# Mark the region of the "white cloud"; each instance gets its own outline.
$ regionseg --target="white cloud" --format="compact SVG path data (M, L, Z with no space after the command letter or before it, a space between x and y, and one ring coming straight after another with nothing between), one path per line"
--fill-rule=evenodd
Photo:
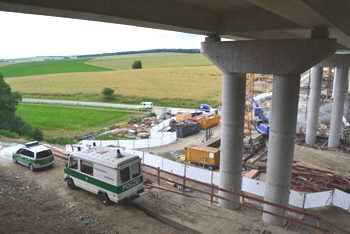
M63 55L72 55L106 53L125 51L142 50L162 48L200 48L200 42L204 41L204 36L175 32L114 24L72 19L5 12L0 12L0 22L7 22L2 24L1 31L0 58L15 58L39 56L50 55L58 56Z

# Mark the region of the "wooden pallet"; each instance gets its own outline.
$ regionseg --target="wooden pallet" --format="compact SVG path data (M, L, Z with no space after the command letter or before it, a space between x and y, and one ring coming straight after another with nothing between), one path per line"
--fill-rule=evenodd
M260 172L260 171L256 169L254 169L250 170L248 173L246 173L244 177L251 178L249 179L254 179Z

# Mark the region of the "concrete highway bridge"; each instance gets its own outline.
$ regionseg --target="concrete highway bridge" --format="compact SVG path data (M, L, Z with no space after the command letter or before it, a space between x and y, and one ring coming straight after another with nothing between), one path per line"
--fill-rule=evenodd
M306 140L307 144L314 144L316 139L316 131L323 67L334 67L336 72L329 142L328 146L339 146L341 120L344 106L345 94L348 90L348 78L350 62L349 54L336 54L336 50L350 49L350 0L344 0L97 0L0 0L0 11L17 12L98 21L182 32L207 36L201 47L202 53L222 71L222 116L220 176L220 187L236 192L241 192L241 162L243 146L246 84L246 73L274 74L267 171L265 200L283 206L288 204L297 116L300 81L300 74L311 68L311 89L308 110ZM276 225L284 225L280 218L264 212L263 221ZM222 199L219 204L226 209L238 209L240 203L232 203ZM264 210L282 215L282 210L276 206L265 205ZM227 194L218 194L224 197L239 202L239 197ZM221 38L232 39L235 41L221 41Z

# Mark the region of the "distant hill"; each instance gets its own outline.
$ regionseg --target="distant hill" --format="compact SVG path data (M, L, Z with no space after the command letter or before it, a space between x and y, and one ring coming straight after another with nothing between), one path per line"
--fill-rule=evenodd
M128 51L111 53L95 54L85 55L81 55L77 56L78 58L91 57L109 56L116 55L138 54L151 53L189 53L193 54L200 53L200 49L152 49L150 50L146 50L132 51Z

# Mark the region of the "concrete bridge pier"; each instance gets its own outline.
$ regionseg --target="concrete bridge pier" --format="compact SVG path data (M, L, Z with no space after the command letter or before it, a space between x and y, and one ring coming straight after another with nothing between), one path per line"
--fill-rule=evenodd
M307 108L307 120L306 135L305 140L306 144L313 145L316 141L316 137L317 127L319 116L319 110L320 102L321 90L323 74L323 67L313 67L311 70L311 83L310 96Z
M290 188L293 162L295 138L297 120L300 85L300 75L275 75L273 82L272 105L270 123L270 132L268 146L268 156L266 176L265 193L264 200L283 206L287 206L289 201ZM263 216L263 220L274 225L283 225L286 221L274 216L264 213ZM276 214L283 215L283 211L277 207L264 204L264 210L275 213Z
M212 36L205 39L201 46L202 53L223 72L223 88L222 92L223 102L222 117L223 121L222 126L220 169L220 179L219 186L224 189L240 193L242 188L240 175L244 129L245 83L245 73L275 74L272 101L272 115L270 123L269 149L267 171L267 178L265 190L265 200L284 206L288 204L294 145L299 94L300 74L335 52L336 40L327 38L317 39L242 41L220 41L219 36ZM264 214L263 220L275 225L281 225L281 218ZM222 200L218 201L223 208L238 210L239 206ZM282 209L264 205L264 209L282 215ZM234 196L234 201L239 201L239 196ZM232 196L222 196L226 198Z
M346 97L346 93L348 89L349 72L350 62L350 55L346 54L334 54L315 65L312 69L311 85L310 98L308 106L307 126L306 137L306 144L314 144L316 140L317 125L319 114L319 110L321 87L322 73L323 67L335 67L335 75L333 85L333 90L332 94L333 100L333 104L331 116L330 133L328 141L328 147L335 147L339 146L340 140L342 121L344 109L344 102Z
M346 96L347 89L348 83L348 79L349 67L337 67L336 70L336 81L335 86L333 92L334 97L333 102L330 127L330 132L328 142L328 147L338 147L340 143L341 128L342 124L342 119L344 115L344 104Z
M242 184L241 174L242 170L241 164L242 164L244 130L246 84L246 73L230 73L224 72L222 78L222 105L221 128L221 146L225 144L225 147L221 147L220 155L224 154L228 156L220 159L220 187L230 191L241 192ZM240 208L240 197L219 191L219 196L221 196L235 201L235 203L230 202L223 199L219 201L221 206L233 210Z

